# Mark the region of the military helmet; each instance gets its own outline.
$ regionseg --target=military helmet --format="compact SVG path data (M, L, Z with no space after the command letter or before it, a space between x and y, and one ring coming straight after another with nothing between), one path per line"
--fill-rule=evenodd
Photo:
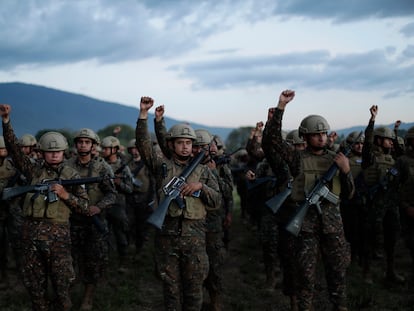
M210 144L212 140L212 136L211 135L207 130L203 129L197 129L196 131L195 129L196 139L193 145L195 146L199 146L206 145Z
M313 134L326 132L330 130L330 127L328 123L325 118L319 115L309 115L302 120L300 125L299 128L299 135L302 136L305 134Z
M134 139L136 138L132 139L128 142L127 147L127 149L131 148L135 148L136 146L136 139Z
M101 145L102 148L111 147L111 148L116 147L120 148L120 143L119 139L113 136L108 136L104 138L103 138L100 145Z
M354 131L350 133L349 133L347 137L346 136L346 141L348 144L357 143L364 143L365 138L366 137L362 134L359 138L358 137L360 134L360 132L358 131ZM358 138L357 142L356 140Z
M42 151L65 151L68 147L68 143L66 137L64 136L60 133L51 131L52 132L47 132L40 137L39 142L39 149Z
M387 127L378 127L374 129L374 136L377 136L385 138L394 139L395 139L395 135L394 131Z
M412 138L414 138L414 126L413 126L408 129L406 134L405 137L406 140Z
M6 148L5 143L4 136L0 136L0 148Z
M79 138L88 138L92 140L94 144L95 143L98 144L99 142L99 138L97 134L92 130L88 128L81 128L75 135L74 139L75 143Z
M302 144L306 143L305 142L302 137L299 136L299 130L295 129L297 130L293 130L287 133L286 138L285 138L287 142L294 145Z
M182 124L177 124L171 127L167 134L166 138L169 140L171 139L180 138L186 138L191 139L195 141L197 137L196 136L195 132L191 126L185 123L180 123Z
M36 145L37 144L37 140L36 139L33 135L29 134L25 134L21 136L18 141L18 145L21 147L25 147L29 146L31 147Z
M214 135L213 138L214 142L215 142L217 147L219 148L217 149L225 149L225 145L221 137L217 135Z

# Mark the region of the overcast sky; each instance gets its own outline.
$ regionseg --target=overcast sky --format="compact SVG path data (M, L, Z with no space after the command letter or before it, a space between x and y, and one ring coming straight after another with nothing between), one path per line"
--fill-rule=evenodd
M153 96L157 105L165 104L166 116L207 125L236 127L255 125L256 121L266 120L268 108L276 105L280 92L287 88L296 90L296 99L287 106L283 126L288 129L295 128L306 115L321 114L327 118L333 129L340 129L355 125L366 125L369 118L369 107L374 104L379 105L378 124L389 124L400 118L403 122L414 122L414 0L310 0L182 1L95 0L73 1L29 0L22 1L2 0L0 8L0 82L20 82L31 83L86 95L102 100L138 107L140 96Z

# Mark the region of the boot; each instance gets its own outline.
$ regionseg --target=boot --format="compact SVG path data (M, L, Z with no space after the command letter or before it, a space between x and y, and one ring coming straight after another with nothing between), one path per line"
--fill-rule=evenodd
M348 311L348 308L343 306L335 306L333 309L333 311Z
M218 293L210 293L210 310L213 311L219 311L223 310L222 298L220 294Z
M8 288L9 286L9 281L8 274L6 269L2 269L1 274L0 286L0 290L4 290Z
M294 311L298 311L298 306L297 297L295 295L291 295L293 296L290 296L290 305L291 309L289 310Z
M85 286L84 295L80 309L81 310L85 311L88 310L92 310L93 306L93 302L95 290L95 285L91 284L86 284Z
M121 256L120 258L119 265L117 271L120 274L124 274L128 272L127 261L127 256Z
M393 253L389 254L387 254L387 265L386 280L387 282L401 284L405 282L405 278L397 273L395 270L394 259Z

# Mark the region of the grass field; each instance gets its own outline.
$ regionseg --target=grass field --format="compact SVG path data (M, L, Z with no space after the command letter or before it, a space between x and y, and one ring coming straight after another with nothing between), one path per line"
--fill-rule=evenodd
M277 288L272 292L265 287L265 277L260 245L258 241L256 229L240 219L239 211L237 208L234 214L230 246L227 256L223 274L225 286L224 298L225 310L245 311L243 310L289 310L289 300L281 293L281 289ZM163 310L162 287L154 272L152 234L150 239L139 257L129 262L129 271L125 274L119 274L116 270L116 262L115 254L111 254L111 265L107 280L98 287L94 310L108 311L113 310L121 311L144 310ZM361 276L361 271L358 265L350 265L348 272L348 282L349 310L383 311L388 310L414 310L414 284L410 281L402 285L394 286L384 283L382 277L383 265L382 261L375 261L374 271L375 275L374 284L369 286L364 283ZM19 284L12 272L11 285L5 290L0 291L0 310L8 310L15 311L30 310L29 298L24 288ZM408 277L411 264L409 253L401 242L397 254L397 269ZM315 310L332 310L327 300L326 289L322 280L318 287L315 302ZM82 291L82 285L76 285L72 290L72 296L74 305L73 310L77 310L80 304Z

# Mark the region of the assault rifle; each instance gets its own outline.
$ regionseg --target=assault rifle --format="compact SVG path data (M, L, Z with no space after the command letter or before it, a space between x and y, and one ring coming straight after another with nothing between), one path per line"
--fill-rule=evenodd
M287 185L285 189L272 197L272 198L266 201L265 204L274 214L276 214L282 205L290 195L292 190L292 183L293 179L289 180Z
M250 191L254 190L254 189L267 183L267 182L271 182L272 184L272 186L273 188L277 180L275 176L266 176L264 177L260 177L253 180L246 180L247 184L247 190Z
M49 204L58 201L58 197L55 192L50 190L52 184L56 184L57 183L63 186L70 186L87 184L94 183L99 183L106 179L112 179L116 177L104 176L98 176L96 177L91 177L75 179L46 179L42 180L39 184L30 185L15 187L10 187L3 189L2 200L8 200L21 195L28 193L35 193L35 195L44 194ZM102 223L97 215L93 215L92 219L97 228L100 232L105 234L107 233L107 229Z
M155 210L149 217L147 221L159 229L161 229L170 204L173 200L177 203L180 208L184 208L185 204L180 196L181 188L185 183L187 179L195 169L202 161L205 155L204 151L201 151L197 156L193 158L189 165L185 168L179 176L175 176L163 187L163 191L165 195L164 199ZM192 196L199 196L200 192L198 191Z
M296 236L298 236L300 232L303 222L308 210L311 206L315 206L320 215L322 213L320 205L323 199L325 199L335 205L339 204L339 197L330 191L327 185L333 178L336 174L339 168L335 161L330 167L326 173L317 181L315 185L302 203L299 207L296 213L286 226L286 230ZM353 146L360 138L363 133L361 131L358 137L349 145L342 151L345 156L348 156L351 151Z

